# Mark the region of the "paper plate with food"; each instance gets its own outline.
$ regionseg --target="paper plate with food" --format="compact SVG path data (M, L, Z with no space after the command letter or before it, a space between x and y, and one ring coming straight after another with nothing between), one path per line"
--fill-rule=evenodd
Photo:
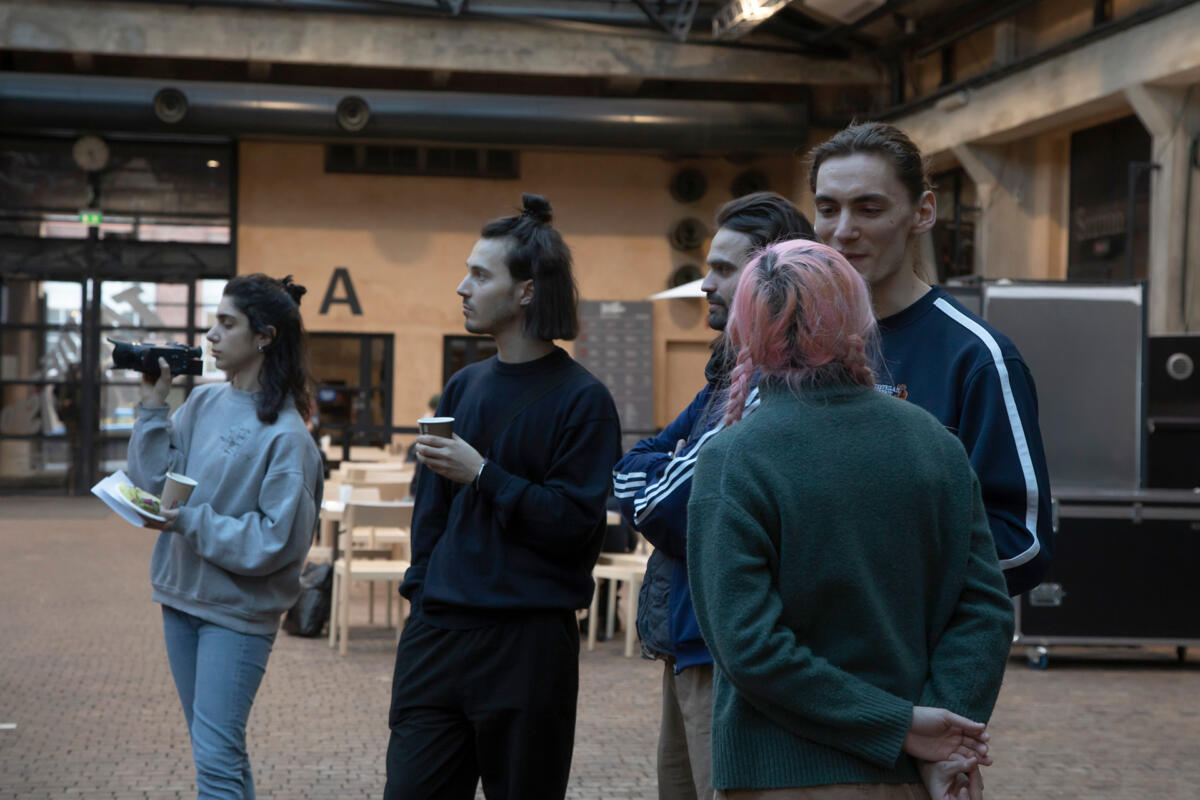
M149 519L160 521L165 521L165 517L160 515L161 507L160 498L127 482L121 482L118 486L118 498L133 508L141 515Z

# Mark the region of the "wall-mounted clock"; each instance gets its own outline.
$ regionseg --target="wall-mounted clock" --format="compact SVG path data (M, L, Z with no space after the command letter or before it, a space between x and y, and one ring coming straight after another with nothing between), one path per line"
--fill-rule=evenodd
M84 135L75 141L72 150L73 157L78 166L86 171L93 172L102 169L107 165L110 155L109 148L105 141L96 135Z

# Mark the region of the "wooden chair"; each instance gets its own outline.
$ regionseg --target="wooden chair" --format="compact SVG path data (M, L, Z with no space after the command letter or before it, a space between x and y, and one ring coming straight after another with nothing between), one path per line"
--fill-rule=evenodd
M363 484L359 484L357 488L371 489L375 489L378 494L380 501L389 502L397 502L403 500L409 496L409 491L410 485L408 481L399 481L395 482L386 482Z
M334 564L334 570L330 627L330 647L337 646L341 654L345 655L349 636L350 589L355 581L368 581L372 589L369 610L369 621L373 621L373 584L381 581L387 583L387 625L392 626L392 585L401 581L409 566L409 560L389 557L381 558L369 558L365 556L381 554L392 555L392 547L382 548L381 533L402 530L411 522L411 505L402 503L366 503L352 501L346 505L342 520L342 529L338 536L339 556ZM399 624L403 623L406 613L403 599L399 599ZM366 529L365 548L357 545L359 529Z
M356 550L380 550L387 549L394 555L405 560L409 559L408 551L410 531L414 506L412 502L403 500L397 501L384 500L379 503L359 506L354 525L350 531ZM362 510L364 506L387 514L387 522L383 525L377 525L365 520Z
M386 500L393 499L398 500L408 496L413 475L413 471L395 470L388 470L358 469L353 467L348 469L346 475L342 478L343 482L361 488L380 487L381 499Z
M626 583L626 594L623 600L625 633L625 657L633 657L636 634L636 619L640 587L645 573L647 558L634 554L601 554L610 557L609 563L597 563L592 572L595 583L595 588L589 609L587 651L595 650L598 613L598 601L600 582L605 579L611 582L607 599L606 634L611 640L615 627L615 601L618 583Z
M413 504L400 497L390 497L381 492L379 503L369 506L376 513L387 515L387 525L381 526L372 525L359 510L358 520L351 520L352 527L348 528L354 555L361 558L410 560L410 529L413 510ZM375 583L371 581L368 585L368 624L374 624ZM387 626L391 626L391 602L393 587L390 582L384 587L387 600L386 612ZM381 489L390 485L380 485Z

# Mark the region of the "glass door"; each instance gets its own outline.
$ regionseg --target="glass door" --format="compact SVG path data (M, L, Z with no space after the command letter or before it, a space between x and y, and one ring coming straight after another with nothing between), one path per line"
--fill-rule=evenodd
M134 342L180 342L202 347L205 332L213 324L224 279L179 282L129 281L48 281L6 276L0 278L0 489L43 490L83 493L101 476L124 467L141 377L139 372L113 369L111 339ZM177 408L196 383L224 379L209 358L204 361L204 375L176 378L168 402Z
M311 333L309 337L312 369L317 388L317 423L320 434L328 433L335 444L385 446L391 443L392 429L392 388L393 336L378 334Z
M177 283L145 281L104 281L99 284L98 371L99 395L96 458L101 475L124 468L142 377L138 371L114 368L112 360L113 341L162 344L179 343L205 349L204 372L201 376L179 376L174 379L167 403L177 409L196 384L224 379L208 356L204 335L215 320L215 313L225 282L219 279Z
M0 487L16 486L45 489L65 489L70 485L79 442L80 372L79 365L83 350L84 281L41 281L6 277L0 280Z

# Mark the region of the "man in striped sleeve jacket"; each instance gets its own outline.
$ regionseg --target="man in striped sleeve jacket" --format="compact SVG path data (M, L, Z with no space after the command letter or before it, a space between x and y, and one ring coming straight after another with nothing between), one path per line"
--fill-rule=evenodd
M687 510L693 469L699 449L723 426L720 417L731 364L727 363L723 338L718 338L705 371L707 383L685 410L657 436L641 440L618 463L614 471L614 487L624 518L654 545L640 596L637 622L644 657L664 660L663 703L657 766L660 800L707 800L712 797L711 779L712 657L702 639L693 608L686 567ZM742 270L759 250L773 242L797 238L814 239L810 224L791 202L772 192L759 192L730 201L717 212L717 228L707 258L708 273L702 286L709 303L708 326L723 332L734 291ZM757 389L752 390L746 400L747 413L758 405Z

